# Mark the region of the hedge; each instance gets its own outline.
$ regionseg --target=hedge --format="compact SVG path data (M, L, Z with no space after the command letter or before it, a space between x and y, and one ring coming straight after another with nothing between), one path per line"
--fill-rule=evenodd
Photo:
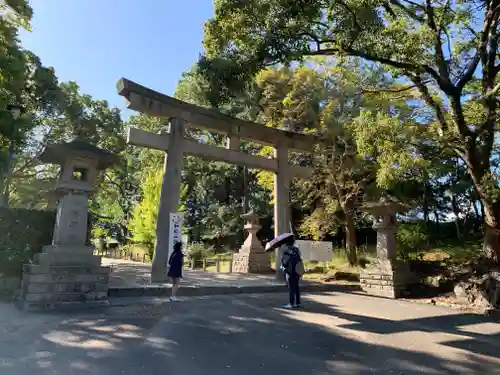
M22 273L22 265L31 263L35 253L41 252L43 245L51 245L56 215L55 211L44 211L21 209L10 209L0 208L0 274L7 276L20 276Z

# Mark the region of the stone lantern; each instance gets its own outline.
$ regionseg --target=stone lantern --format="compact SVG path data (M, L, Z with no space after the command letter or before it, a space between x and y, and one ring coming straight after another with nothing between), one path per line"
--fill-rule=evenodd
M374 217L373 227L377 233L377 260L360 273L360 280L362 289L371 294L392 298L399 298L409 284L415 279L409 269L408 264L397 259L397 225L396 214L408 212L408 208L400 203L387 199L383 199L378 202L368 203L361 209Z
M243 229L249 233L238 253L233 255L232 266L233 272L242 273L267 273L271 272L271 267L269 254L266 253L264 248L257 237L257 232L261 229L261 225L259 223L259 216L252 211L240 216L246 221Z
M88 222L88 201L95 191L96 179L98 171L109 167L118 161L118 156L82 141L77 140L73 142L49 145L39 158L42 162L61 165L61 169L54 196L57 203L57 213L52 245L44 246L42 252L34 256L34 264L26 265L23 270L21 306L26 309L51 309L71 305L106 305L110 268L101 266L101 257L94 255L93 246L87 246Z

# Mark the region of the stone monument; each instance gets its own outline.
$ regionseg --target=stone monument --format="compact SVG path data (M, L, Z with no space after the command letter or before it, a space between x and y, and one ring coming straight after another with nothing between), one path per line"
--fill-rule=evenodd
M396 214L405 212L409 209L401 204L387 199L383 199L378 202L366 204L363 208L364 211L373 215L374 219L373 227L377 233L377 260L360 273L360 281L362 289L368 293L375 295L391 298L398 298L402 296L408 284L412 282L414 278L407 263L397 259L397 225Z
M94 255L93 246L87 246L88 214L88 201L95 189L96 178L98 170L106 169L118 161L118 156L81 141L77 140L72 142L52 145L48 146L39 158L42 162L61 165L61 169L56 188L57 204L57 213L52 245L44 246L42 252L35 255L33 264L24 265L20 306L22 309L47 310L68 306L106 305L110 268L101 266L101 257Z
M244 229L249 233L238 253L233 254L232 267L233 272L240 273L271 273L271 267L269 254L265 252L266 251L257 237L257 232L261 229L261 225L259 223L259 217L252 211L240 216L246 221Z

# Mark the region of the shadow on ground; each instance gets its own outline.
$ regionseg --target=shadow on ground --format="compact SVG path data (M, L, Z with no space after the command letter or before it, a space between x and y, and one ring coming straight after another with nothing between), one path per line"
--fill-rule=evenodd
M500 354L499 325L490 322L487 318L469 314L456 314L432 307L429 314L414 313L418 305L371 299L365 296L327 295L307 297L305 310L290 311L278 308L281 296L271 295L227 296L190 299L178 304L164 303L135 304L113 307L103 314L87 314L76 317L60 316L58 321L41 327L41 332L31 332L33 339L23 347L2 343L0 355L0 373L7 375L42 374L135 374L166 373L170 375L263 374L299 374L303 375L338 374L500 374ZM380 318L373 315L389 315L376 310L382 307L402 309L402 318ZM348 297L357 301L347 308L343 303ZM357 311L366 309L367 313L352 313L353 307ZM495 326L485 329L477 329L488 325Z

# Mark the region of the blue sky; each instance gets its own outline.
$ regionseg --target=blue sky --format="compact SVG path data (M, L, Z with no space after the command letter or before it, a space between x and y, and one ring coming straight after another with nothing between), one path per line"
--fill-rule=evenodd
M212 0L29 0L34 12L31 32L21 32L21 39L23 46L37 54L45 66L53 66L60 81L74 80L79 84L83 93L90 94L96 99L108 100L111 105L123 109L124 101L116 92L116 81L122 76L151 88L172 95L181 74L193 64L202 50L203 22L212 16L213 8Z

